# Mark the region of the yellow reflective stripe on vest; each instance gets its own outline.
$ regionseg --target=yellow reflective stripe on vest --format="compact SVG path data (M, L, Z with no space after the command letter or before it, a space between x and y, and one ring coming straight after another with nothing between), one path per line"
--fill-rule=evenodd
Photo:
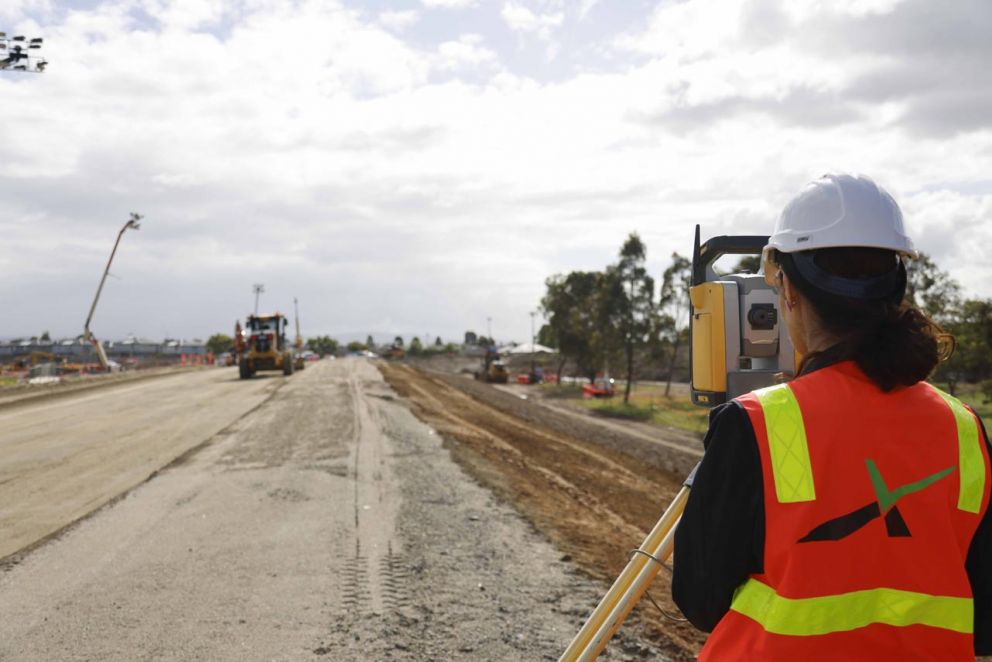
M802 414L794 394L787 385L781 384L754 391L763 409L777 498L780 503L791 503L812 501L816 498L812 471Z
M972 598L937 596L888 588L878 588L822 597L795 599L782 597L766 584L750 578L734 595L731 609L756 621L768 632L781 635L812 636L857 629L873 624L885 624L893 626L924 625L969 634L973 632L974 609Z
M932 387L950 407L955 417L958 438L960 487L959 491L958 508L966 512L980 513L985 485L985 464L981 447L981 438L977 421L964 405L957 399L936 388Z

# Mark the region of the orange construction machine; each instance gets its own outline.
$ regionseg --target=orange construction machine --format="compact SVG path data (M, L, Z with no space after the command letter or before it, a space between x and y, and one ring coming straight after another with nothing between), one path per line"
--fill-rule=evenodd
M285 376L292 375L294 368L293 354L286 338L288 319L279 313L263 316L249 315L243 330L238 322L235 328L235 349L237 354L240 378L249 379L259 370L282 371Z

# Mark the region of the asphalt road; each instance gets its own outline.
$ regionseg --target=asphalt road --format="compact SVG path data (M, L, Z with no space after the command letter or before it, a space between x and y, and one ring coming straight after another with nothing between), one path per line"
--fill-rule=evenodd
M238 382L233 371L216 370L5 412L0 420L2 478L4 531L20 531L22 542L54 529L138 483L137 487L84 520L0 566L0 660L415 660L438 659L527 660L556 658L605 588L576 573L567 556L547 542L517 512L474 482L453 461L439 434L416 419L371 364L361 359L319 363L294 376ZM652 644L625 635L604 659L661 659ZM197 447L142 484L153 467ZM32 527L35 513L46 514L47 525Z

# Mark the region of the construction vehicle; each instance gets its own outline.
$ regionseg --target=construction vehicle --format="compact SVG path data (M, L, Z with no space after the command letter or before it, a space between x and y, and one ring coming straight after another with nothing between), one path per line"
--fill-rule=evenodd
M40 364L57 362L55 355L48 352L33 351L29 353L12 358L12 367L16 370L20 370L29 369Z
M103 345L93 334L90 328L95 309L108 276L112 262L124 233L129 229L138 230L143 216L137 213L132 212L129 219L120 230L115 242L98 287L85 322L83 336L85 340L93 345L103 370L109 372L114 369L115 364L108 359Z
M595 379L590 383L583 384L582 389L583 398L612 398L615 394L615 380L605 375L597 375Z
M391 345L383 351L381 353L382 357L389 360L401 360L405 358L406 354L401 337L397 337ZM370 346L366 348L366 352L370 351L373 348ZM361 355L367 355L364 351Z
M494 347L487 348L483 359L481 371L474 372L474 379L488 383L507 383L509 378L509 373L499 354Z
M690 365L692 401L698 405L712 407L755 389L774 384L783 373L791 375L797 362L796 353L777 309L777 297L761 274L719 275L713 265L723 255L760 255L769 236L718 236L700 244L700 227L695 230L690 297L692 306L690 322ZM644 594L672 553L675 531L685 507L695 474L694 468L671 504L639 547L632 552L627 565L561 656L559 662L589 662L596 659Z
M294 369L300 371L304 370L306 362L304 354L304 341L300 332L300 328L298 306L298 301L294 296L295 329L294 356Z
M287 377L294 372L293 354L288 345L286 337L288 322L286 317L277 312L271 315L248 315L244 330L237 322L235 329L235 349L238 357L239 375L241 379L248 379L259 371L282 371Z

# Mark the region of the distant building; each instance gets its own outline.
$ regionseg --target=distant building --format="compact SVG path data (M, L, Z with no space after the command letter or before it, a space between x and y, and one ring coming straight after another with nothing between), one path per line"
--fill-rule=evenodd
M167 339L160 341L138 337L131 335L122 340L102 341L103 346L109 358L116 360L126 359L139 363L143 361L160 360L170 361L177 360L183 355L206 355L206 343L199 339ZM81 363L89 363L98 361L94 347L80 336L41 342L39 338L0 340L0 363L11 363L19 359L30 359L32 354L52 355L58 362Z

